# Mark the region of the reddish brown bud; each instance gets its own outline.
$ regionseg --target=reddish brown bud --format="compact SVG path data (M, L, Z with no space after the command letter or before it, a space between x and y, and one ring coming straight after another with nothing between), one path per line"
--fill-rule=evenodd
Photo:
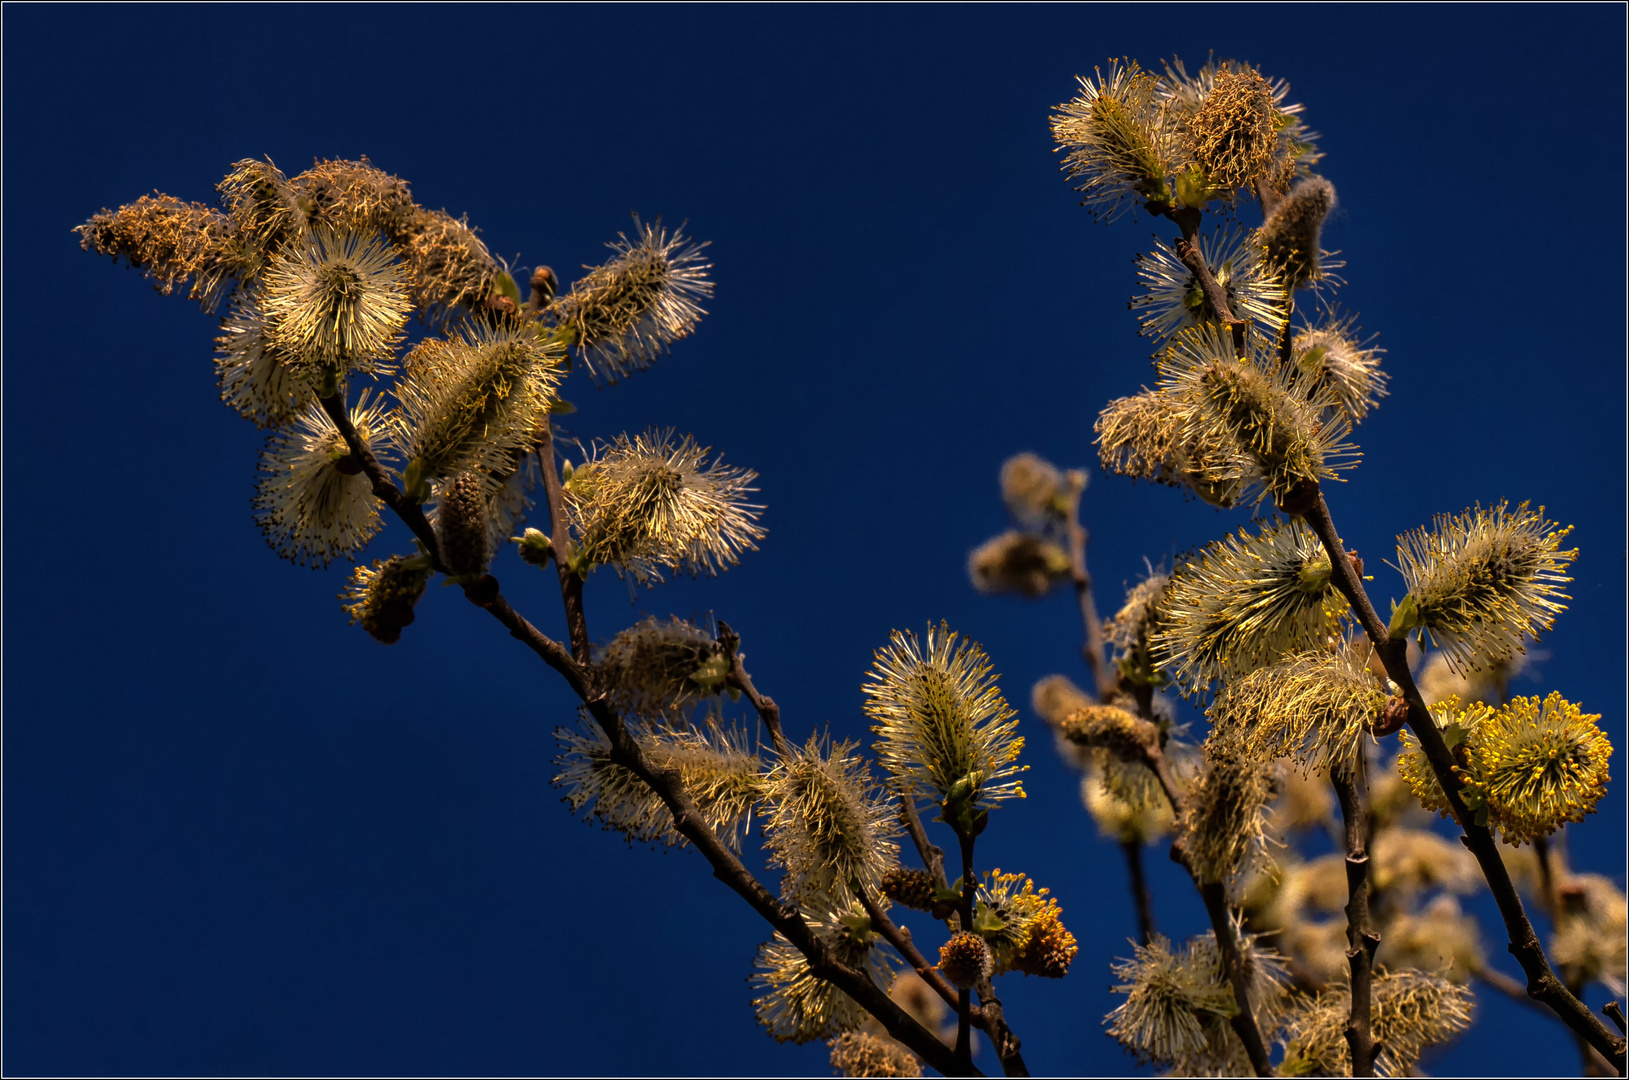
M1357 577L1361 579L1363 575L1364 567L1363 561L1355 550L1348 550L1347 557Z
M557 278L549 266L540 266L534 270L530 280L532 306L540 307L552 301L557 294L558 284Z
M475 605L489 609L498 598L500 588L498 580L490 574L484 574L474 582L463 585L463 589L467 599Z
M1312 480L1302 480L1278 498L1278 506L1281 511L1290 515L1304 515L1316 505L1320 490L1318 483Z
M1409 712L1408 702L1401 697L1392 697L1387 700L1380 719L1373 727L1373 733L1378 737L1384 737L1395 733L1403 727L1407 720Z

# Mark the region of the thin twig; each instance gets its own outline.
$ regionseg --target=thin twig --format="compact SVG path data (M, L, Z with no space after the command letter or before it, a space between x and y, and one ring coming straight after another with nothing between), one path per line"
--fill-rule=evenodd
M992 981L985 977L974 986L981 1004L974 1008L975 1016L982 1020L979 1026L990 1035L1005 1075L1011 1077L1028 1077L1030 1074L1022 1057L1020 1040L1005 1023L1003 1005L995 994Z
M343 393L319 398L319 403L346 442L351 457L370 481L373 495L385 503L406 524L425 547L437 572L448 573L440 558L437 537L421 507L398 488L377 458L362 440L351 419Z
M1350 1013L1345 1035L1351 1056L1352 1076L1359 1077L1374 1076L1375 1047L1372 1032L1372 980L1375 954L1381 939L1370 923L1369 904L1371 886L1370 863L1367 847L1368 825L1368 800L1363 758L1359 757L1349 776L1332 769L1332 778L1340 804L1344 826L1345 862L1349 898L1346 905L1348 949L1347 953L1350 969Z
M1143 844L1136 840L1125 840L1121 845L1127 863L1131 889L1137 913L1140 943L1147 947L1155 931L1151 899L1144 871L1142 855Z
M774 701L757 690L744 666L744 657L739 651L740 637L729 625L721 620L719 624L719 641L724 647L730 662L730 667L726 675L726 683L740 691L749 701L769 732L777 755L784 759L791 755L791 748L782 731L779 707Z
M1230 330L1235 349L1242 352L1249 323L1234 317L1225 290L1215 278L1207 264L1196 238L1203 212L1185 207L1167 211L1165 215L1179 225L1183 236L1175 242L1174 249L1178 257L1197 279L1206 302L1217 317Z
M1528 994L1549 1006L1571 1028L1605 1056L1623 1074L1625 1065L1625 1039L1614 1034L1573 994L1551 968L1489 829L1477 824L1462 800L1452 758L1413 678L1406 659L1406 638L1391 639L1386 625L1381 622L1336 531L1322 492L1316 489L1303 516L1318 535L1330 559L1334 583L1348 601L1380 657L1391 680L1399 686L1408 705L1408 723L1432 767L1463 832L1462 840L1480 865L1507 929L1509 948L1528 977Z
M1204 902L1238 1009L1229 1021L1240 1040L1257 1075L1270 1076L1273 1072L1250 999L1248 981L1225 888L1221 883L1200 881L1186 856L1180 836L1171 844L1170 857L1189 872ZM1156 737L1142 742L1143 762L1154 773L1169 801L1176 821L1181 822L1183 817L1183 798ZM1152 726L1151 695L1143 694L1137 700L1140 718Z
M901 817L923 863L933 875L937 887L943 889L949 886L944 870L944 854L942 849L930 842L911 793L902 793L900 804Z
M962 856L961 921L961 930L972 932L976 887L973 872L974 837L958 834ZM971 1068L971 989L958 990L956 1054Z
M537 451L543 478L547 507L550 517L556 566L568 627L572 653L579 663L588 665L592 657L583 602L583 580L561 555L570 549L570 534L565 498L553 446L551 421L545 416L542 427L541 441Z
M1071 566L1071 576L1080 608L1084 632L1082 654L1093 675L1095 693L1100 701L1107 701L1112 695L1118 680L1107 659L1101 621L1095 606L1092 590L1092 581L1087 567L1086 550L1090 535L1080 522L1079 510L1083 487L1077 487L1070 500L1066 525Z
M1563 915L1557 903L1556 876L1552 862L1552 849L1547 836L1538 836L1533 840L1535 854L1538 865L1540 884L1539 906L1550 918L1553 924L1557 923Z

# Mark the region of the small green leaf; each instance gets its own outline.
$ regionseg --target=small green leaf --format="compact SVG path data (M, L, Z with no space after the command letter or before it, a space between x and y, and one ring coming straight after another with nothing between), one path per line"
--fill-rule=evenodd
M521 299L519 289L513 277L508 272L499 272L496 283L498 290L518 307L521 303Z
M576 407L570 402L562 398L558 398L549 405L549 413L556 415L567 415L577 412Z

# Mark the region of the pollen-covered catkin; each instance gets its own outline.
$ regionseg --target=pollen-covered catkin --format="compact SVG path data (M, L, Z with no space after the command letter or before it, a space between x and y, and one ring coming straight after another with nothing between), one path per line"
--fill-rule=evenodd
M144 197L115 211L104 210L74 230L81 236L81 247L144 269L161 295L167 295L190 280L189 296L211 312L225 295L228 279L246 274L245 258L232 221L224 214L200 203L189 203L162 194Z
M1277 153L1276 111L1271 85L1257 72L1247 67L1235 68L1224 67L1215 72L1212 87L1195 115L1190 119L1183 134L1185 148L1211 186L1219 189L1246 188L1270 177Z
M722 646L709 631L677 617L662 621L649 616L615 636L600 653L597 666L599 681L620 711L652 718L683 712L703 698L721 691L729 668Z
M939 971L954 985L961 988L970 988L983 979L989 978L993 970L993 964L989 949L983 937L969 931L958 931L941 947L940 954Z

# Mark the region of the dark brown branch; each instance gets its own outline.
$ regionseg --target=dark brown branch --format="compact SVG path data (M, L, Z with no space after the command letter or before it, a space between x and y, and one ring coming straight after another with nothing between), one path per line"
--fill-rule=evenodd
M1245 971L1242 955L1239 951L1225 886L1220 882L1204 883L1195 878L1210 921L1239 1010L1229 1021L1244 1047L1257 1076L1272 1076L1273 1072L1249 996L1249 973ZM1180 846L1172 844L1173 858L1177 858ZM1178 859L1185 865L1186 859Z
M1067 530L1072 580L1080 607L1084 631L1082 654L1093 675L1095 693L1101 702L1109 700L1119 679L1108 663L1101 622L1093 600L1092 581L1086 564L1086 550L1089 534L1079 521L1081 490L1077 489L1071 499L1067 521Z
M864 972L837 961L823 940L806 923L795 908L780 902L761 884L703 820L674 770L657 769L651 764L615 709L601 696L584 701L591 715L610 739L610 760L632 771L658 794L673 816L675 828L700 851L713 867L713 875L738 894L806 957L812 974L833 984L879 1020L892 1037L900 1041L932 1067L947 1075L978 1075L965 1058L956 1055L904 1011Z
M995 994L991 980L987 978L977 982L975 989L981 1004L973 1010L978 1026L990 1035L1005 1075L1011 1077L1026 1077L1031 1076L1021 1054L1021 1042L1005 1023L1003 1007L1000 1000Z
M740 637L727 623L719 621L719 639L730 659L730 667L726 677L726 683L740 691L749 701L769 732L777 755L783 758L790 756L791 749L782 731L779 707L774 701L757 690L744 666L744 657L739 651Z
M973 867L974 837L958 834L962 856L961 919L961 930L972 932L976 889ZM958 989L956 1054L970 1069L972 1064L971 1049L971 989Z
M944 870L944 852L929 840L912 795L908 792L901 796L901 816L908 834L912 840L926 868L933 874L936 885L940 888L946 888L948 883Z
M957 1003L957 990L926 957L915 944L908 930L896 924L865 889L858 887L854 890L871 920L873 928L890 943L905 961L910 964L917 975L949 1006L955 1007Z
M351 458L371 482L373 495L385 503L411 529L430 555L435 571L447 573L440 559L437 537L421 507L398 488L380 462L362 440L353 423L343 395L337 393L331 396L319 398L319 402L346 442Z
M1155 931L1151 898L1145 876L1142 857L1142 842L1134 840L1125 840L1121 845L1127 864L1130 880L1130 886L1137 912L1140 943L1147 947Z
M1611 1001L1602 1007L1602 1012L1612 1019L1621 1032L1625 1032L1625 1013L1622 1005L1616 1001Z
M1556 1019L1555 1014L1548 1007L1528 996L1524 983L1495 969L1482 965L1478 965L1470 970L1471 976L1504 995L1527 1006L1552 1019Z
M1552 970L1488 827L1478 824L1463 802L1452 756L1426 706L1407 663L1406 638L1391 639L1365 591L1358 570L1349 559L1337 533L1321 490L1317 490L1303 516L1319 537L1330 559L1334 582L1353 609L1391 678L1401 689L1408 706L1408 725L1423 748L1463 832L1462 841L1479 863L1507 929L1509 950L1528 976L1527 994L1549 1006L1573 1030L1607 1058L1622 1076L1625 1066L1625 1039L1611 1033Z
M1345 1031L1354 1077L1374 1076L1375 1051L1371 1021L1374 956L1380 942L1380 935L1371 927L1369 909L1371 882L1367 848L1368 826L1368 799L1361 758L1349 777L1335 771L1332 777L1339 801L1344 825L1345 863L1349 897L1346 907L1351 1000L1349 1021Z
M556 568L558 574L573 656L580 664L587 665L592 661L583 600L583 580L562 555L571 548L570 533L564 495L552 440L552 423L545 418L541 441L537 451L543 477L547 506L550 516Z
M1229 1021L1244 1047L1252 1066L1260 1077L1273 1075L1265 1043L1261 1035L1250 1000L1248 977L1238 945L1225 888L1221 883L1208 883L1200 880L1187 859L1180 836L1171 844L1170 857L1187 871L1198 889L1207 911L1238 1010ZM1156 738L1143 743L1143 762L1154 773L1171 805L1174 817L1180 823L1183 818L1183 798ZM1150 724L1154 721L1150 694L1142 694L1137 699L1139 717Z
M1217 281L1206 263L1196 239L1202 212L1191 208L1177 208L1166 213L1181 228L1182 236L1175 242L1174 249L1179 259L1196 277L1207 303L1220 322L1229 328L1236 350L1243 351L1248 322L1234 317L1225 290Z

